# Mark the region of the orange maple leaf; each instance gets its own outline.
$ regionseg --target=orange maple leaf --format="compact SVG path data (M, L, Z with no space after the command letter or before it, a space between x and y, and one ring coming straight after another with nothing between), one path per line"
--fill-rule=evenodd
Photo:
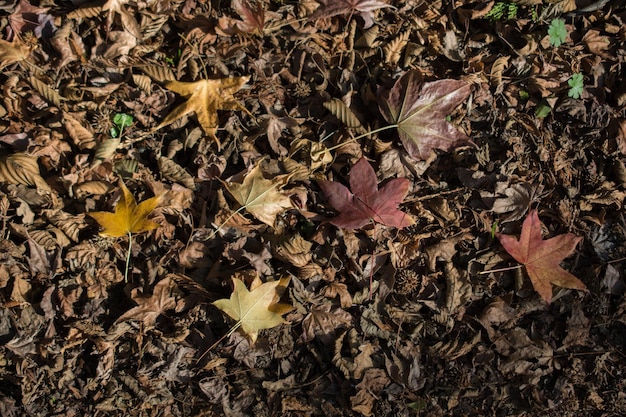
M549 239L543 240L541 234L541 224L536 210L532 210L527 216L523 223L519 241L511 236L498 233L497 237L504 248L513 258L525 266L528 275L534 288L541 297L549 304L552 298L552 284L562 287L587 291L586 285L573 275L559 266L560 262L572 253L582 238L570 233L556 236Z
M156 196L148 199L138 204L131 193L122 181L120 181L120 187L122 191L121 197L115 208L115 212L103 212L99 211L86 213L98 222L104 228L99 235L109 237L119 237L135 233L139 233L156 229L160 225L147 218L150 214L158 205L160 201L160 197Z

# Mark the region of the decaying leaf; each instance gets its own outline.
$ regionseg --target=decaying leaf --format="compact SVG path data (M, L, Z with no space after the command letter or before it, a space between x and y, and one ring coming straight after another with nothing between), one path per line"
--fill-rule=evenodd
M471 143L470 139L445 119L456 107L467 99L471 91L470 85L463 81L447 79L431 82L421 83L418 70L413 70L402 76L379 104L381 112L387 122L396 124L400 138L404 147L413 158L423 160L427 159L433 149L448 150L462 142Z
M259 330L272 328L286 322L281 316L291 310L293 306L276 303L280 297L279 292L286 288L290 280L289 276L275 281L263 283L257 276L251 285L251 290L247 289L243 281L233 277L234 290L229 299L216 300L213 304L232 318L237 321L236 326L240 326L244 332L250 337L253 343L257 340Z
M309 17L309 21L341 15L347 15L351 16L356 15L360 16L364 22L364 28L366 29L372 26L374 17L373 11L384 8L390 8L394 7L379 0L316 0L320 5L316 11Z
M218 124L217 110L240 110L244 108L233 96L243 85L249 81L250 77L246 76L242 77L238 77L190 82L171 81L166 84L166 88L179 94L188 99L170 112L160 124L154 130L158 130L172 123L178 119L191 113L195 113L199 123L207 135L211 137L219 146L219 142L215 134Z
M291 200L279 190L285 183L285 178L276 178L271 180L264 178L259 163L245 175L242 183L226 182L224 184L229 193L251 214L259 220L268 225L273 227L277 215L288 209L293 207Z
M87 214L96 220L104 229L99 235L110 237L119 237L134 233L139 233L156 229L160 225L148 219L149 214L158 206L161 197L157 196L148 199L142 202L138 205L131 193L122 181L120 181L120 186L122 193L113 213L109 212L89 212Z
M173 292L177 285L171 278L167 277L157 283L154 288L152 295L144 295L139 288L132 289L131 297L138 305L129 310L117 319L116 324L128 320L141 320L146 328L150 328L154 326L158 317L166 311L176 308L176 300L173 296Z
M386 183L382 188L378 189L378 182L375 171L366 159L362 158L351 168L349 181L352 192L342 184L337 182L324 180L318 182L332 207L341 213L330 221L335 226L349 229L357 229L373 221L389 226L401 228L411 225L415 222L410 215L399 210L398 206L407 195L410 183L406 178L396 178Z
M536 210L532 210L523 222L521 234L519 241L510 235L497 234L498 239L506 251L516 260L524 265L534 288L549 305L552 297L552 284L562 287L587 291L586 285L573 275L560 267L560 262L572 253L582 238L569 233L556 236L543 241L541 234L541 224Z

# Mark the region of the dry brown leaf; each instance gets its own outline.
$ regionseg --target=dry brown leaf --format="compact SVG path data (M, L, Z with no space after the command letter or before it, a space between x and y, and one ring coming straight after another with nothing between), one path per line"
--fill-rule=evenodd
M22 153L16 153L0 158L0 181L15 184L21 184L30 186L34 186L40 191L52 192L51 188L41 176L39 172L39 166L36 157Z
M179 183L192 190L196 187L194 179L184 168L172 160L168 158L164 157L159 157L157 161L160 173L164 176L163 177L173 182Z
M138 320L142 322L146 328L153 328L158 317L166 311L176 308L176 300L173 295L176 288L176 283L168 276L157 283L154 288L152 295L144 295L139 288L132 289L131 297L138 305L125 313L116 320L116 324L128 320Z
M188 99L169 113L165 118L154 130L158 130L191 113L195 113L199 123L207 135L211 137L219 145L219 141L215 135L218 125L217 110L240 110L245 108L232 96L251 78L248 76L219 79L202 80L191 82L170 81L164 86Z

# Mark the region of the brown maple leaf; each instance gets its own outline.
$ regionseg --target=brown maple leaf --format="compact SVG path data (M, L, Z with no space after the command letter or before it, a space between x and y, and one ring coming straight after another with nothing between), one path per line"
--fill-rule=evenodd
M586 285L573 275L559 266L560 262L572 253L582 238L569 233L556 236L546 240L541 239L541 224L536 210L532 210L527 216L523 223L519 241L511 236L498 233L497 237L504 248L513 258L524 265L534 288L549 305L552 297L552 284L562 287L587 291Z
M323 180L318 183L332 207L341 213L330 221L335 226L349 229L356 229L368 224L371 220L389 226L401 228L411 225L415 222L410 215L399 210L398 206L407 195L410 183L406 178L396 178L386 183L382 188L378 189L378 181L374 170L365 158L361 158L351 169L349 181L352 192L345 186L337 182Z
M401 141L404 147L412 157L421 160L426 160L433 149L440 149L445 151L462 142L471 143L470 139L445 119L456 107L467 99L470 93L470 85L463 81L447 79L424 83L420 81L419 71L413 70L403 75L379 104L380 110L387 122L395 124Z
M168 276L157 283L154 288L152 295L145 295L140 292L139 288L136 288L131 291L131 297L138 305L125 313L117 319L117 323L129 320L138 320L143 322L145 327L150 328L154 326L158 317L166 311L176 308L176 300L172 294L177 284Z
M154 130L158 130L191 113L195 113L199 123L206 134L220 145L219 141L215 135L218 125L217 110L240 110L245 108L232 96L251 78L249 76L218 79L208 79L191 82L170 81L164 86L188 99L172 110Z
M364 30L372 26L374 15L372 11L383 8L393 8L395 7L378 0L316 0L320 5L313 14L309 17L309 21L341 15L347 15L351 16L356 14L362 18L364 22Z

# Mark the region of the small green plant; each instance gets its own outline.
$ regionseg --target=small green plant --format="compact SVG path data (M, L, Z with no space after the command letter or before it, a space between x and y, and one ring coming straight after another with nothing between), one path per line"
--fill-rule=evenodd
M568 92L568 96L572 98L577 99L581 97L583 91L584 83L584 78L582 73L574 73L567 82L570 87Z
M506 1L501 2L496 2L492 8L486 16L489 19L493 21L517 19L518 4Z
M133 122L133 118L131 115L124 113L116 113L113 118L113 122L114 126L110 130L111 137L114 138L121 137L123 131L125 127L129 127Z
M539 103L535 109L535 116L538 118L543 118L547 117L550 113L551 112L551 108L547 102L543 101Z
M550 38L550 44L555 47L559 47L560 45L564 43L567 36L567 31L564 20L559 18L554 18L551 22L548 29L548 34Z

